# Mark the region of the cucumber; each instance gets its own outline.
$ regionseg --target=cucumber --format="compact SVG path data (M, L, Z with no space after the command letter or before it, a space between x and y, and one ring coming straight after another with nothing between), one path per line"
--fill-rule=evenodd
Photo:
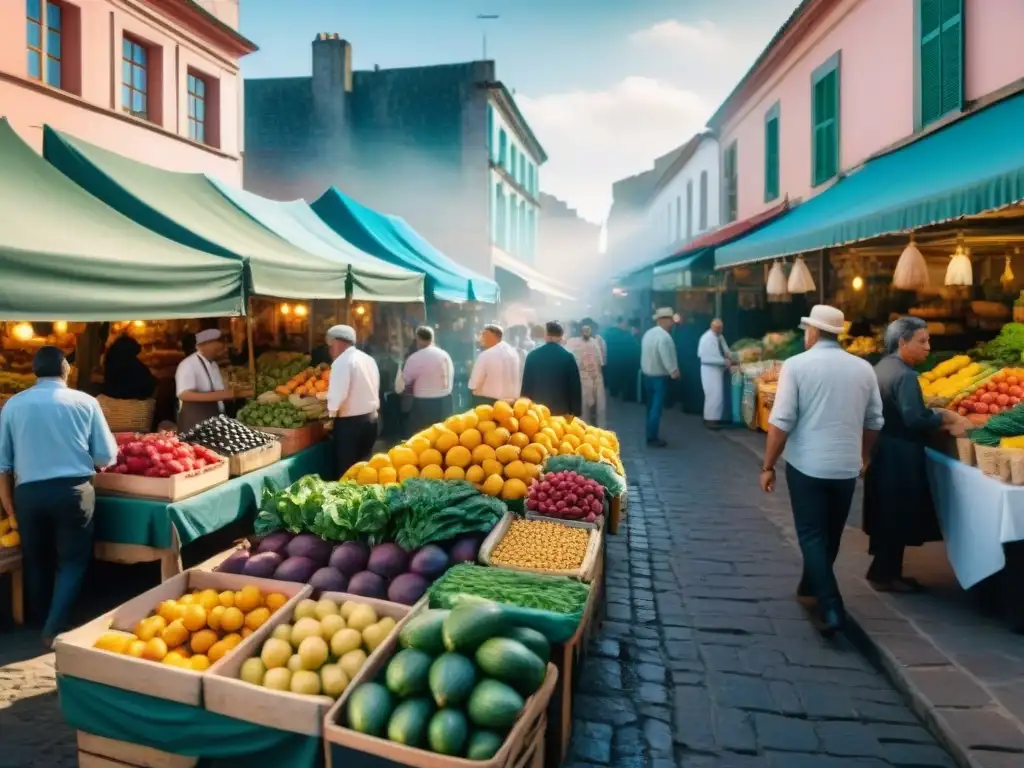
M389 691L400 698L404 698L429 693L429 671L433 662L432 657L423 651L413 648L408 648L402 650L392 658L387 667L385 675L385 682Z
M429 688L435 702L439 707L460 706L470 697L477 679L477 668L469 658L455 653L445 653L434 661L429 670Z
M388 723L387 738L392 741L412 747L419 747L425 742L429 723L435 709L432 701L427 698L410 698L400 703L395 709Z
M505 731L513 726L524 706L524 700L513 688L502 682L486 678L474 688L468 702L467 711L471 722L480 728Z
M409 621L401 631L399 637L400 645L404 648L415 648L433 656L443 653L445 649L442 632L442 626L451 611L436 609L424 611Z
M349 727L361 733L376 736L383 735L393 708L393 699L386 687L376 683L364 683L352 693L347 704L347 719Z
M486 640L501 634L506 627L508 618L502 607L494 603L465 603L455 607L443 621L442 630L444 645L447 650L471 654Z
M462 755L468 739L469 726L465 715L462 711L454 709L441 709L431 718L428 727L428 742L431 749L436 753L453 756Z
M472 733L470 737L466 755L468 759L481 761L491 759L501 748L504 742L503 737L499 734L492 731L482 730L477 730Z
M514 639L503 637L496 637L485 641L476 652L475 658L478 666L484 674L508 684L525 696L531 695L538 690L543 683L546 672L545 663L534 653L522 643Z
M511 628L504 633L504 636L518 641L524 645L538 657L545 664L550 661L550 644L545 636L540 632L532 628L516 626Z

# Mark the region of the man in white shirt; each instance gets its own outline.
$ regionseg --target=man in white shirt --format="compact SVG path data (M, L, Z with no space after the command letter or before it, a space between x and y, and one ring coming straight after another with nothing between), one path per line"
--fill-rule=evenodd
M406 434L414 434L451 416L454 410L452 391L454 376L453 362L448 353L436 346L433 329L428 326L420 326L415 333L417 350L405 362L396 379L395 391L411 401L406 420Z
M709 329L700 338L697 352L701 367L701 379L704 396L704 425L711 429L718 429L721 421L725 402L726 373L732 363L731 352L722 334L723 322L717 318L712 321Z
M605 427L606 405L606 396L604 380L604 368L607 362L607 353L603 338L593 335L593 321L588 318L581 321L580 336L570 339L565 348L575 356L580 372L582 395L582 419L597 427Z
M781 368L775 401L770 416L767 444L760 477L761 488L770 494L775 488L775 465L785 450L787 485L805 568L796 594L802 603L816 609L816 625L826 637L843 627L845 618L843 604L833 569L858 478L869 457L884 422L882 402L877 379L870 364L842 349L837 339L844 329L844 314L837 308L817 304L802 321L806 351L787 360Z
M645 401L647 412L647 423L646 434L648 447L664 447L668 444L659 436L661 418L669 381L679 379L680 375L675 345L669 331L674 324L674 311L670 308L659 308L654 316L655 325L644 334L641 344L641 369L643 376Z
M175 374L176 393L179 403L179 411L177 421L178 432L184 433L199 423L225 412L225 401L235 400L235 391L225 388L219 365L214 361L224 353L220 330L208 329L195 334L196 350L180 363Z
M380 376L378 367L373 358L356 348L356 332L351 326L337 325L327 331L326 340L332 360L326 407L333 418L333 434L336 474L340 478L353 464L370 459L378 434L377 421L380 404Z
M499 325L488 324L481 333L480 340L485 349L478 355L469 380L469 388L472 393L472 405L493 404L498 400L513 401L519 397L521 386L520 363L518 352L503 340L503 330Z

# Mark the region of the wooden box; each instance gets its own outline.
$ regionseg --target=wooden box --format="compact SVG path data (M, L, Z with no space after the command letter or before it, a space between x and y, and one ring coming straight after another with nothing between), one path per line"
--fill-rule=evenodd
M148 616L163 600L176 599L195 589L239 590L248 585L256 586L264 593L279 593L288 596L289 600L267 623L280 615L290 616L297 602L312 592L308 585L216 572L188 570L130 600L114 610L78 628L58 636L55 644L56 672L119 688L195 706L202 705L202 680L205 675L213 673L217 666L234 656L249 657L258 633L254 633L204 673L96 649L92 646L100 636L109 630L132 632L139 621Z
M193 496L225 482L230 478L229 463L226 459L215 464L190 472L182 473L166 478L154 478L132 475L109 473L99 473L95 475L94 485L98 493L154 499L166 501L177 501Z
M562 524L567 526L589 530L598 530L604 527L604 516L598 516L594 522L588 522L581 520L569 520L537 514L528 511L525 515L526 520L532 520Z
M326 696L311 696L272 690L252 685L239 679L241 667L245 660L257 654L276 627L283 623L291 623L293 604L290 609L281 611L266 623L245 642L253 641L245 653L229 654L212 666L209 674L203 680L205 706L207 710L270 728L316 736L321 734L326 713L334 704L334 700ZM327 592L319 597L332 599L340 604L350 600L371 605L380 619L388 615L398 623L392 635L397 637L397 631L407 617L426 606L426 599L413 607L344 593ZM380 654L383 645L368 656L367 667Z
M516 516L513 512L509 511L505 515L491 531L481 545L478 556L479 561L487 566L559 576L565 576L587 582L591 580L594 574L596 558L601 545L602 533L598 528L592 529L583 561L578 569L566 570L558 570L527 568L491 563L490 555L504 537ZM564 521L552 521L557 524L564 524Z
M606 529L607 533L611 535L616 535L622 519L623 504L624 500L623 498L624 494L620 494L611 498L609 506L609 514Z
M198 763L198 758L173 754L152 748L97 736L78 730L77 735L79 768L186 768L194 768Z
M282 456L282 443L276 440L264 446L237 454L229 458L229 473L231 477L237 477L266 467L280 460Z
M347 728L345 718L345 709L349 695L360 684L376 679L398 649L398 633L394 632L378 649L327 714L323 730L329 768L382 768L396 766L414 766L418 768L539 768L543 764L540 746L546 726L545 712L557 683L558 671L552 663L548 665L546 678L540 689L526 701L523 711L497 754L490 760L478 761L446 756L360 733Z
M287 457L293 455L321 441L325 434L324 422L316 421L308 423L302 427L294 429L283 429L263 427L258 428L264 432L275 435L279 438L282 450L281 457Z

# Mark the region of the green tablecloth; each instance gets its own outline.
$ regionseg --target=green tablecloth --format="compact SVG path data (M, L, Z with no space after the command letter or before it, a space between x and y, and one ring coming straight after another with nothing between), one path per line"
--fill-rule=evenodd
M201 708L137 693L74 677L57 674L57 683L63 716L71 727L102 737L131 743L190 757L198 757L203 768L247 768L256 765L266 768L314 768L325 763L322 738L269 728L211 712Z
M182 547L200 537L221 529L246 516L256 514L265 482L282 489L307 474L330 474L332 455L330 441L324 441L260 470L230 480L195 496L173 503L115 496L97 495L95 515L95 540L110 543L143 545L158 548L169 548L172 543L172 527L176 529Z

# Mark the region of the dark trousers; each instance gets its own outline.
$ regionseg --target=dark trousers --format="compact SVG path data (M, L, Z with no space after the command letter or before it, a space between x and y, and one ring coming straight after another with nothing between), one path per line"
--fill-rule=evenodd
M842 601L833 568L840 546L841 538L848 517L857 479L820 479L803 474L787 463L786 476L798 539L804 562L803 573L798 593L816 598L821 609L834 608L841 611Z
M336 476L339 478L356 463L368 460L372 455L378 433L377 414L367 414L358 416L335 418L333 424L333 438Z
M868 580L879 583L888 583L900 579L902 575L905 546L901 544L878 540L880 537L872 537L870 552L875 555L866 575Z
M666 376L643 376L646 411L647 416L646 423L646 436L648 443L659 439L660 423L670 379Z
M95 491L88 477L80 478L62 478L19 484L14 490L14 500L20 532L24 570L24 580L30 617L35 622L42 621L44 637L52 637L67 629L71 611L77 600L93 554Z

